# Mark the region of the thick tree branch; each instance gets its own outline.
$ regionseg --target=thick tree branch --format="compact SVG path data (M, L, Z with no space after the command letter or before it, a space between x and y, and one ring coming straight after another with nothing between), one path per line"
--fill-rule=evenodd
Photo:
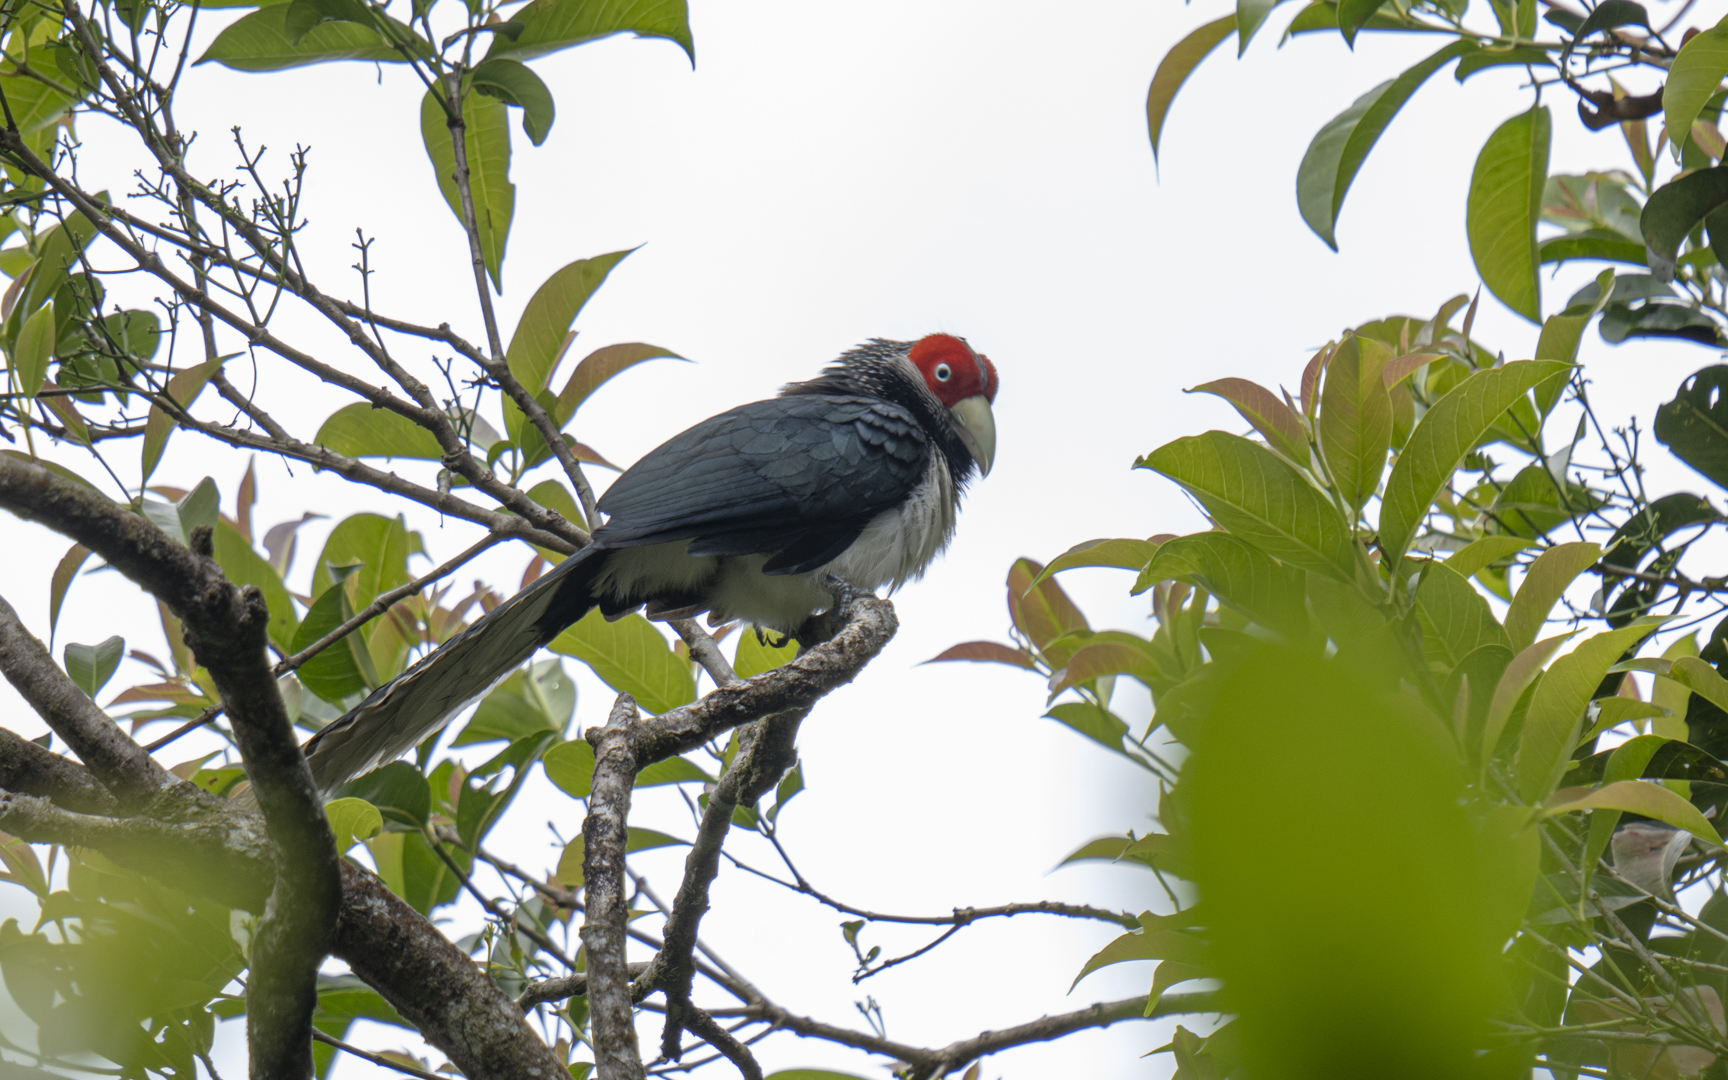
M0 728L0 789L49 798L56 806L78 813L114 816L121 810L118 801L86 768L8 730Z
M568 1076L566 1068L528 1025L522 1010L477 964L375 876L345 860L341 864L343 895L332 951L414 1025L471 1080L551 1080Z
M0 597L0 672L45 722L83 760L92 773L123 805L139 807L177 780L131 740L55 662L45 646L25 628L12 607ZM19 465L11 459L1 459L0 469ZM0 505L9 505L0 494Z
M581 932L589 974L588 997L599 1080L642 1080L644 1074L634 1024L630 980L626 965L625 938L629 919L625 859L628 817L635 774L641 766L636 757L632 730L637 720L636 704L629 694L620 694L604 727L587 731L587 739L594 746L595 762L588 812L583 822L586 916Z

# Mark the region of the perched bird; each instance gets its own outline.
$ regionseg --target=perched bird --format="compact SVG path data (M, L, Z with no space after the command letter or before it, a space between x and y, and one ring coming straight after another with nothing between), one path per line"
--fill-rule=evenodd
M934 334L913 342L876 339L847 352L815 379L786 385L777 397L737 407L700 423L651 451L616 480L597 504L607 519L587 546L455 636L314 736L303 749L323 793L415 746L595 607L613 619L644 607L649 618L691 617L707 611L711 626L736 619L788 633L831 604L829 574L863 591L897 587L921 574L952 537L961 494L973 476L989 473L996 448L992 409L999 382L993 364L957 336Z

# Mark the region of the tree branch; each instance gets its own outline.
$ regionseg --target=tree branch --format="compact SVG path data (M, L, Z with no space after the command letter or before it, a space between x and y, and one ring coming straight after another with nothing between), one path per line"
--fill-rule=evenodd
M10 730L0 729L0 789L49 798L57 806L74 812L114 817L119 811L119 803L89 770L34 742L22 738Z
M581 932L589 974L588 997L599 1080L642 1080L644 1074L634 1025L630 980L626 965L625 938L629 919L625 861L628 816L635 774L640 769L634 750L632 732L637 720L637 707L630 695L620 694L604 727L587 731L596 756L588 812L583 822L586 916Z

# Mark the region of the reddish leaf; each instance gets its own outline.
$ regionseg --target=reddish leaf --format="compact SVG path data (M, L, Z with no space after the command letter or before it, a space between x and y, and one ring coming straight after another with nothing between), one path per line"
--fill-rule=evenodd
M1325 364L1333 347L1329 344L1318 351L1306 365L1301 378L1300 398L1305 414L1312 418L1318 403L1317 386Z
M89 550L80 544L74 544L61 559L51 576L50 617L50 648L52 644L58 617L71 582L90 554Z
M1042 565L1030 559L1020 559L1011 567L1008 577L1008 607L1013 624L1057 667L1063 666L1074 651L1071 646L1048 647L1055 640L1074 631L1090 629L1087 620L1053 578L1032 586L1043 569Z
M660 358L685 359L670 351L656 346L639 343L627 343L608 346L595 350L580 362L556 400L555 415L560 425L567 421L590 395L609 379L630 367L650 359Z
M1153 658L1146 650L1122 641L1105 641L1087 644L1073 654L1059 678L1053 678L1050 691L1054 694L1070 687L1087 684L1103 676L1119 674L1126 674L1148 685L1157 678L1158 672Z
M971 661L1000 663L1027 669L1035 667L1032 660L1021 650L1012 646L989 641L974 641L953 646L925 663L949 661Z
M1418 352L1404 355L1392 359L1383 370L1383 384L1389 390L1415 371L1435 360L1440 359L1441 355L1437 353Z
M1309 447L1299 419L1291 409L1268 390L1249 380L1238 378L1225 378L1199 385L1186 392L1214 394L1228 401L1250 425L1268 439L1274 448L1298 464L1305 465L1309 462Z

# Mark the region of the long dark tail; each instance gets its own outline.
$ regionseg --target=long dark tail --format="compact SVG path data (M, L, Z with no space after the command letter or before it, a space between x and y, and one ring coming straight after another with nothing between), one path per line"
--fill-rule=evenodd
M492 689L528 658L594 607L593 584L605 561L606 551L591 546L574 555L441 645L399 676L373 691L364 701L314 735L303 748L319 790L327 795L350 779L404 753L449 722L452 717Z

